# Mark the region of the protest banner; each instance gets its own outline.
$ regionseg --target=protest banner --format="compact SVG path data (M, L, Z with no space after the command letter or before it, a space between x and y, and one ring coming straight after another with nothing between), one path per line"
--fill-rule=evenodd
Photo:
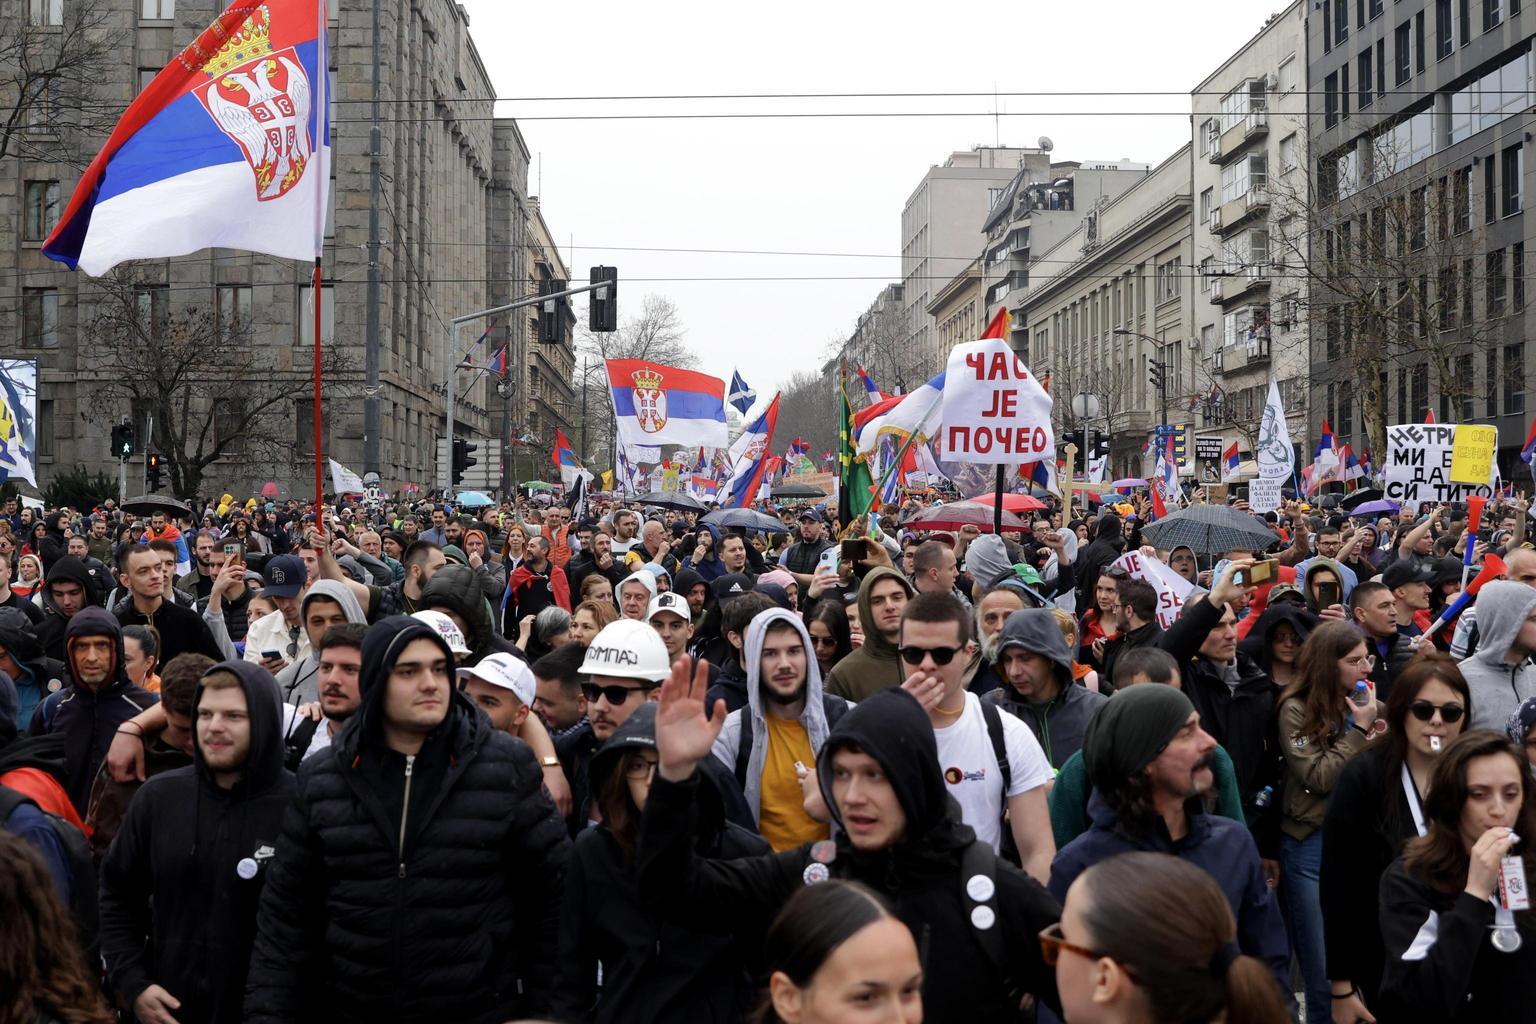
M957 345L950 353L946 369L942 408L943 455L947 461L1012 465L1056 459L1056 448L1051 419L1051 397L1003 338L994 338Z
M1194 585L1158 559L1146 557L1139 550L1124 554L1112 564L1110 571L1112 575L1117 571L1146 582L1158 592L1157 617L1160 628L1165 630L1171 627L1181 614L1184 603L1195 589Z
M1451 424L1410 423L1387 426L1387 453L1385 461L1385 498L1405 504L1461 502L1474 495L1493 496L1491 452L1488 460L1489 466L1481 482L1459 482L1451 478L1458 432L1467 428ZM1469 456L1486 441L1486 437L1474 435L1477 439L1468 449Z
M1261 513L1278 509L1283 503L1283 488L1287 481L1283 479L1259 477L1248 482L1248 499L1250 510L1256 513Z
M1479 484L1491 480L1494 473L1494 459L1498 443L1497 428L1491 425L1468 425L1457 425L1454 440L1450 476L1451 482Z
M1197 436L1195 440L1195 450L1197 466L1197 477L1201 483L1207 485L1221 482L1220 466L1225 445L1222 436Z

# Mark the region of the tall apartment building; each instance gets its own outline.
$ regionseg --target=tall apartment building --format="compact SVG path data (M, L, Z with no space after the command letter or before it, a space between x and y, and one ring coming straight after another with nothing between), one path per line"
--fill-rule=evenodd
M979 257L937 291L926 311L933 322L937 347L943 364L947 364L948 353L955 345L976 340L987 325L984 315L985 307L981 282L981 261Z
M1312 401L1315 416L1327 415L1341 441L1363 446L1387 423L1420 421L1432 410L1440 421L1492 423L1499 428L1503 474L1511 477L1530 414L1527 405L1532 322L1526 269L1531 230L1524 217L1533 100L1532 37L1536 32L1536 5L1518 0L1317 0L1308 25L1311 145L1316 164L1315 262L1328 269L1329 287L1314 301Z
M1294 440L1305 442L1308 364L1308 217L1307 0L1300 0L1268 20L1259 33L1193 89L1194 132L1192 176L1196 200L1194 224L1196 389L1184 411L1205 436L1221 435L1224 447L1237 440L1246 459L1252 451L1271 375L1278 380Z
M1079 426L1071 420L1071 398L1085 391L1099 399L1100 415L1086 426L1111 434L1111 471L1118 476L1141 476L1149 467L1142 449L1163 417L1163 396L1152 383L1151 359L1169 364L1165 421L1180 425L1197 377L1189 333L1193 324L1191 146L1185 145L1114 199L1086 213L1075 228L1051 248L1034 253L1029 282L1015 309L1015 347L1037 376L1050 375L1058 425L1066 431Z
M382 78L379 328L379 470L384 488L437 482L436 438L443 433L449 320L456 315L505 303L527 292L528 150L514 121L493 118L494 89L470 34L468 14L451 0L383 4L378 41ZM42 115L25 131L25 143L0 163L0 215L17 228L0 251L0 330L15 341L6 354L40 361L39 459L42 478L73 465L115 470L107 449L110 424L130 414L144 427L143 409L109 407L98 398L101 376L90 332L105 300L99 284L44 258L39 247L105 132L62 129ZM305 493L311 445L309 387L312 300L308 266L229 250L211 250L172 259L146 261L127 267L142 308L158 320L192 307L215 311L248 332L252 360L291 387L293 398L280 412L292 457L273 465L235 451L208 470L211 485L237 491L272 478ZM326 249L322 336L327 348L342 353L350 367L327 384L333 389L324 412L328 453L363 473L370 180L370 106L375 39L369 0L335 0L332 4L333 190ZM105 19L95 32L121 53L89 86L89 103L120 112L144 85L226 7L222 0L102 0ZM505 438L512 412L484 374L474 383L460 373L456 432L481 441L482 460L502 454L489 437ZM0 16L53 27L75 6L66 0L0 0ZM488 358L509 336L509 320L501 319L476 354Z
M542 451L548 451L557 428L571 435L575 412L573 315L568 306L560 323L559 340L555 342L539 341L537 308L531 307L525 313L524 345L521 376L514 376L519 393L514 399L514 409L521 399L521 431L538 439ZM550 233L537 197L531 197L530 202L527 258L530 270L527 295L538 295L542 282L569 281L570 273Z
M978 146L969 151L952 153L942 165L932 165L907 200L901 216L902 268L905 334L901 376L908 381L925 381L943 366L928 306L936 294L980 253L983 241L977 231L1000 194L1028 160L1039 160L1045 155L1039 149Z
M853 333L842 345L841 358L847 362L850 375L859 365L871 373L879 386L888 392L899 386L914 387L927 377L907 376L910 365L907 360L908 326L909 322L903 284L892 283L883 287L875 299L858 320Z

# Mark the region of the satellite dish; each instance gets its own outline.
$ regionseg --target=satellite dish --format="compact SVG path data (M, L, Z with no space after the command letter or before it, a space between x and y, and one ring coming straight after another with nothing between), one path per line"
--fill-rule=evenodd
M1043 136L1039 138L1037 145L1039 149L1045 152L1050 152L1053 148L1053 142L1049 137Z

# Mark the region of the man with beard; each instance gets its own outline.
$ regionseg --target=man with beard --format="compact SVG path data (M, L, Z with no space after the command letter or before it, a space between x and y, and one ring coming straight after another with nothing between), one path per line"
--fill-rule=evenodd
M327 627L316 643L313 655L316 661L319 693L319 718L304 715L289 707L284 739L286 765L294 772L303 760L327 748L359 707L361 700L359 682L362 660L362 645L368 626L359 622L345 622Z
M210 530L202 530L196 536L193 543L194 569L175 581L176 588L183 592L194 595L201 600L208 597L218 570L211 562L211 557L218 546L218 542Z
M760 833L777 853L830 837L829 826L812 818L805 812L801 773L813 767L830 730L848 709L846 700L823 693L820 672L807 628L795 614L777 607L760 612L747 626L743 659L746 669L747 706L731 712L713 746L714 757L737 777Z
M528 540L523 561L512 573L508 580L503 634L516 636L518 623L527 616L536 616L547 607L557 606L567 611L571 610L570 592L564 570L550 561L550 541L542 536L535 536Z
M1242 953L1268 962L1283 992L1289 993L1289 948L1279 908L1266 882L1258 851L1248 830L1241 823L1206 813L1200 797L1212 788L1216 740L1201 727L1201 716L1182 692L1168 685L1130 686L1111 697L1089 726L1083 749L1085 765L1094 790L1088 806L1093 826L1060 850L1052 865L1049 889L1059 899L1064 899L1072 882L1088 867L1122 853L1145 850L1170 854L1204 869L1221 886L1237 924L1237 944Z
M1003 583L986 592L975 606L975 617L979 644L966 665L963 681L969 690L979 695L988 693L1002 685L1003 679L998 674L996 662L1003 625L1009 615L1026 607L1024 596L1020 588Z
M101 952L114 988L142 1022L235 1020L240 1018L260 896L285 812L292 800L295 779L283 766L279 698L272 676L258 665L233 660L216 665L203 676L193 701L194 765L154 776L136 795L101 867Z
M1125 651L1138 647L1154 646L1163 632L1157 621L1158 596L1155 588L1145 581L1131 578L1116 580L1116 600L1114 606L1116 633L1104 644L1103 669L1100 675L1101 687L1105 693L1112 692L1115 663Z
M625 555L640 542L638 535L639 517L633 510L621 509L614 513L612 519L614 532L610 549L619 556Z
M1020 718L1033 732L1053 768L1059 769L1081 746L1087 725L1106 699L1073 680L1070 650L1053 614L1049 609L1031 608L1012 613L1005 621L998 645L997 668L1005 683L981 699Z

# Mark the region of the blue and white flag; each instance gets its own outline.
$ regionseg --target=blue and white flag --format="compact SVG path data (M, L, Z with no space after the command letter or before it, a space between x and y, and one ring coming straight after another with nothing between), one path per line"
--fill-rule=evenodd
M36 439L37 363L33 360L0 360L0 480L18 479L37 487L36 462Z
M727 401L744 417L752 407L756 399L756 392L744 381L738 369L733 374Z
M731 448L732 469L724 489L722 507L746 507L755 500L763 483L768 462L772 437L778 413L780 397L777 393L769 406L737 439Z

